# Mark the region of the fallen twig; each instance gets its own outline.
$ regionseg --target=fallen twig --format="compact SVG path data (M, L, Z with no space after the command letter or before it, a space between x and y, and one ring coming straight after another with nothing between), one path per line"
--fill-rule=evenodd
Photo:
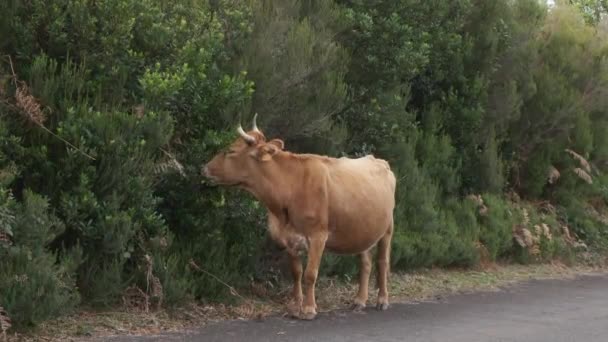
M236 291L236 289L222 280L217 276L203 269L198 265L197 265L193 259L190 259L189 264L191 267L198 271L206 274L210 276L229 289L231 294L234 296L238 297L245 301L247 301L247 299L245 298Z

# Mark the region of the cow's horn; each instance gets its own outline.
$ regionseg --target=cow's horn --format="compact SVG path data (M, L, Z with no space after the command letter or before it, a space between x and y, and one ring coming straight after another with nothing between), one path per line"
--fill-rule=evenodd
M244 140L249 143L253 143L255 142L255 138L244 131L241 125L239 125L237 129L237 131Z
M259 114L255 113L253 119L253 121L252 130L256 132L260 132L257 126L257 115Z

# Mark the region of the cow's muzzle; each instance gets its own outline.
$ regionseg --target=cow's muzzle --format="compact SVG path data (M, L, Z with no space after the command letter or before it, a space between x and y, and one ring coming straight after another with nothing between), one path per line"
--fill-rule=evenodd
M217 182L215 177L211 175L209 168L206 164L201 170L201 175L204 177L203 182L204 183L211 185L215 185L216 183Z
M237 181L232 182L224 180L221 176L214 175L211 171L207 164L202 168L201 173L204 177L203 183L213 186L237 186L241 185L241 182Z
M210 178L209 171L209 169L207 165L206 165L201 169L201 173L204 177L209 178Z

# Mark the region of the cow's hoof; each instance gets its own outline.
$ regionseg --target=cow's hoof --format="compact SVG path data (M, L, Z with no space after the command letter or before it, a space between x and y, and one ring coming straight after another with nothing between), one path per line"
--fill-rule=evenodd
M314 307L304 307L301 313L300 318L304 320L313 320L316 316L317 315L316 311Z
M300 316L301 308L301 304L294 302L292 302L287 305L287 310L289 315L294 318L299 318Z
M300 316L300 312L301 312L299 308L294 307L290 306L288 306L287 311L289 316L293 318L299 318Z
M376 309L380 311L383 311L388 309L389 308L389 304L388 301L379 301L376 306Z
M355 300L353 304L351 305L351 309L356 312L358 312L362 311L366 307L365 303L360 302L356 300Z

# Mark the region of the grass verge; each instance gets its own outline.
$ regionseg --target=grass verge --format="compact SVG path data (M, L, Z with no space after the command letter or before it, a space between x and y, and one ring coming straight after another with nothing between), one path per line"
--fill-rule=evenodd
M43 323L37 329L26 334L8 335L8 341L75 341L93 337L129 334L143 335L182 330L228 319L263 319L268 316L286 314L284 305L289 298L289 283L278 289L269 288L255 283L238 306L191 304L176 310L164 310L149 312L127 309L103 311L82 310L76 314ZM470 270L452 270L438 269L422 270L410 273L395 273L391 275L391 302L409 302L433 300L449 295L474 291L496 291L502 287L526 280L539 279L572 278L577 275L590 273L605 272L606 268L598 266L578 266L568 267L558 263L535 265L492 265L484 269ZM324 312L347 308L357 288L356 282L346 282L325 278L318 281L317 288L317 301L320 312ZM375 291L370 291L369 305L375 304ZM374 288L372 279L370 289Z

